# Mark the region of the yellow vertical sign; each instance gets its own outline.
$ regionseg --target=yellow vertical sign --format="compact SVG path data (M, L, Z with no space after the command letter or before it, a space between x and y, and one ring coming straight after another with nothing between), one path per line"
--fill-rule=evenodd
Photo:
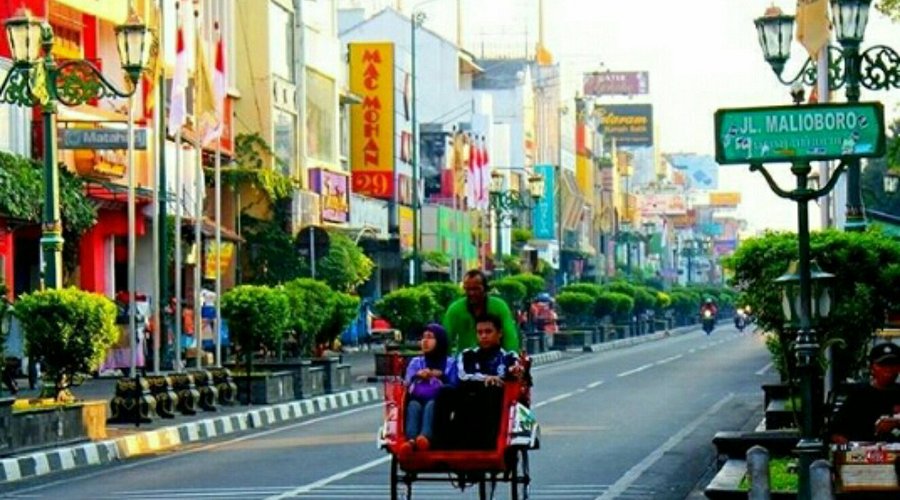
M353 192L381 198L391 198L394 190L393 184L395 123L394 83L394 44L387 42L362 42L349 44L350 72L350 90L362 98L362 103L351 108L351 168L353 179Z
M830 37L830 25L828 17L828 0L798 0L796 15L796 40L805 47L811 58L816 58L820 50L828 44Z

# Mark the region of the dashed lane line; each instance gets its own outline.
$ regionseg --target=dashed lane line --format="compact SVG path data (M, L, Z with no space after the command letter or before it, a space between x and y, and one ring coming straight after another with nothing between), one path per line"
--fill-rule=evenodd
M652 362L647 364L643 365L631 370L617 374L617 377L623 377L627 376L643 371L652 367L653 366Z

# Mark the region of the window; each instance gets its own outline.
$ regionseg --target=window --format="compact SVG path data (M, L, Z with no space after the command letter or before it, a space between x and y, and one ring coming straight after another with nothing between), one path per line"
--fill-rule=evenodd
M309 70L306 77L306 142L307 148L306 153L308 157L335 164L334 138L336 129L335 105L336 101L336 88L335 81L315 71Z
M295 82L293 69L294 57L293 14L274 3L270 3L269 14L269 45L271 61L271 69L273 74L290 82Z
M293 166L297 158L296 145L295 121L293 115L281 110L275 109L273 117L274 125L274 150L277 161L275 168L283 174L290 176L293 171Z

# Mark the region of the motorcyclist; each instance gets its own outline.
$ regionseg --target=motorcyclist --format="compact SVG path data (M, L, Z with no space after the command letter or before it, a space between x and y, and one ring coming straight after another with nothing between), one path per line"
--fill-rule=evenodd
M734 324L737 329L741 332L746 327L749 321L749 316L745 309L746 308L737 308L734 318Z
M715 326L718 309L712 298L706 298L700 309L700 316L704 331L709 335L714 327Z

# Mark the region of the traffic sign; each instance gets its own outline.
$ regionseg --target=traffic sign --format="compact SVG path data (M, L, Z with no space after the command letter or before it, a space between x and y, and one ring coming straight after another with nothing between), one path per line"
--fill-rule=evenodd
M330 239L326 230L320 227L311 225L303 228L298 232L295 241L295 248L299 255L304 258L309 258L312 253L317 261L326 255L330 248Z
M885 134L883 108L880 103L852 103L729 109L719 109L715 114L716 161L720 164L738 164L827 160L884 156L885 150Z

